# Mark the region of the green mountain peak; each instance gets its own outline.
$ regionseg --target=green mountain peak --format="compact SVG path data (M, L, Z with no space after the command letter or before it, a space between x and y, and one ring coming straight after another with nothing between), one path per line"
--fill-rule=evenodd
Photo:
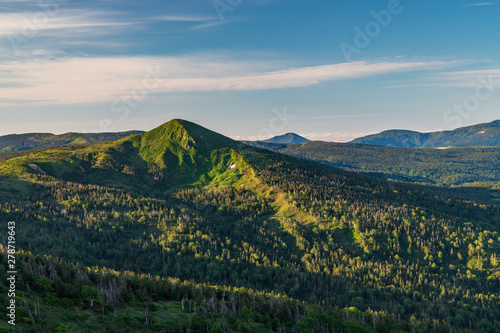
M170 161L180 166L192 164L197 164L198 157L208 157L211 151L215 149L234 147L239 143L231 139L191 122L180 119L174 119L148 132L127 139L133 142L135 147L139 149L140 155L147 162L153 163L162 168L168 166ZM177 156L178 161L171 161L172 156Z
M61 180L85 183L92 183L123 188L156 189L162 191L176 186L205 185L213 181L231 183L239 179L243 172L244 161L239 153L241 144L238 142L186 120L174 119L150 131L126 137L116 141L112 141L50 148L26 154L12 159L0 166L0 173L23 178L25 174L38 174L51 176Z

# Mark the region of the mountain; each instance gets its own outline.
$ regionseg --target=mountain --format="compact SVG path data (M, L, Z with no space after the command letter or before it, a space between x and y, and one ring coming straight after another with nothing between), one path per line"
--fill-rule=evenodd
M430 133L422 133L413 131L401 130L388 130L390 131L385 131L378 134L375 134L353 140L351 143L365 144L370 145L393 147L402 148L422 148L428 141L431 135Z
M169 164L171 158L175 157L174 164L182 165L195 165L199 159L209 158L212 151L216 149L227 148L237 146L237 142L224 136L204 128L194 123L179 119L175 119L159 127L141 135L135 136L123 142L132 142L134 146L139 149L139 154L147 161L156 164L162 168Z
M36 149L61 146L73 144L79 144L106 141L112 141L135 134L143 133L140 131L126 131L128 132L114 133L68 133L60 135L56 135L47 133L39 133L17 134L8 135L0 137L0 153L23 151Z
M206 183L217 175L219 180L223 178L228 165L241 163L229 153L231 148L242 144L190 122L175 119L146 133L128 136L119 140L86 145L73 145L34 151L33 153L10 159L0 166L8 174L19 176L21 173L33 171L67 181L76 181L88 184L92 183L107 186L120 186L135 190L165 189L178 184L202 182Z
M431 185L448 186L459 186L474 183L500 182L500 147L472 147L454 148L442 150L434 149L415 149L397 148L347 143L311 142L300 145L292 145L255 142L249 144L261 148L288 155L316 161L335 167L350 171L360 172L387 179Z
M244 145L190 122L175 119L151 131L114 141L43 149L0 162L0 228L8 229L7 221L16 221L16 248L26 255L19 264L23 274L19 287L29 304L18 316L35 331L53 331L60 325L100 325L109 331L119 331L128 324L134 330L149 330L235 332L252 331L313 332L465 331L495 332L500 321L499 262L500 212L497 205L477 202L414 186L389 182L349 172L315 162ZM39 321L38 308L50 322ZM0 293L5 297L7 285L0 284ZM86 312L100 323L86 321ZM172 323L191 325L180 329ZM5 250L6 240L0 239Z
M274 143L295 144L301 144L306 142L310 142L311 141L307 139L294 133L288 133L283 135L274 137L266 140L264 140L261 142Z
M500 120L489 123L460 128L450 131L445 131L426 133L402 130L391 130L353 140L352 143L367 144L381 146L405 148L442 148L459 147L482 146L500 146Z

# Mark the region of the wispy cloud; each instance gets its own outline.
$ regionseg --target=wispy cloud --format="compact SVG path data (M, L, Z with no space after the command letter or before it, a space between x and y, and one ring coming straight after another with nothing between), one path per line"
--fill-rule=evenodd
M489 69L473 70L444 72L429 74L413 79L409 81L387 86L387 88L402 88L425 87L439 87L448 88L452 87L457 88L476 88L480 84L486 83L488 86L500 87L500 68L493 68Z
M48 13L41 10L37 12L33 11L0 13L0 37L4 37L9 35L26 33L27 34L66 36L75 36L74 33L80 31L96 34L116 33L118 30L108 30L111 28L118 27L124 29L131 26L143 25L156 22L168 22L189 23L200 28L204 25L209 26L219 23L216 17L203 16L175 15L171 15L157 16L128 19L120 12L96 11L84 9L62 9L56 12Z
M218 17L212 16L200 16L186 15L180 14L178 15L173 15L155 16L142 19L138 20L138 22L148 23L153 22L167 22L188 23L193 24L188 30L199 30L211 28L217 26L234 22L233 20L225 20L223 23Z
M304 87L335 80L345 80L405 71L429 70L440 68L448 63L439 61L429 62L384 62L376 63L358 62L272 70L268 70L274 65L267 63L236 61L208 57L207 55L186 57L147 57L65 58L54 60L33 59L0 63L0 101L13 100L51 104L68 104L111 101L120 96L129 94L134 89L141 85L147 73L148 66L159 70L158 86L153 93L202 92L213 91L244 91L278 89Z
M0 14L0 37L4 37L17 34L36 35L64 35L69 36L77 31L89 33L92 32L101 34L111 33L110 27L123 27L132 25L134 23L110 17L109 13L105 12L82 10L61 10L60 12L53 14L53 18L48 15L42 15L43 11L39 12L26 12L4 13Z
M213 28L219 26L228 24L233 22L233 20L226 19L222 21L220 20L214 20L206 21L205 23L199 24L191 28L191 30L201 30Z
M210 29L223 24L232 23L231 19L221 22L214 16L206 16L179 14L162 15L158 16L130 17L129 13L117 11L82 9L70 9L61 5L55 8L47 9L40 7L22 11L17 10L0 12L0 42L4 59L9 57L16 58L29 56L33 50L42 48L54 50L66 49L68 45L79 45L83 47L87 46L95 48L108 49L113 45L117 45L116 39L121 36L123 40L141 30L146 31L156 24L169 24L168 29L169 33L179 33L190 31ZM121 46L131 46L122 41Z
M204 22L214 20L217 18L213 17L207 17L209 16L203 17L199 16L179 15L166 15L162 16L158 16L149 18L146 20L157 21L161 21L182 22Z
M436 83L448 86L459 87L477 87L479 80L485 80L490 84L494 86L500 86L500 68L494 68L490 69L475 70L463 71L455 71L434 76L430 77L431 80L435 80Z
M499 3L497 2L484 2L480 3L477 3L464 5L463 8L478 7L485 6L489 6L496 5Z

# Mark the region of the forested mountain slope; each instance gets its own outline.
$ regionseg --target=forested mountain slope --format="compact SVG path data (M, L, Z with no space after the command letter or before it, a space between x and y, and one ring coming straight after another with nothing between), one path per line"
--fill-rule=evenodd
M60 135L56 135L48 133L13 134L4 136L0 136L0 153L22 151L75 144L118 140L118 139L132 135L142 133L141 131L126 131L128 132L108 133L68 133Z
M129 271L123 272L102 268L71 265L60 259L22 253L17 256L18 271L16 296L18 301L16 315L16 332L165 332L320 332L384 332L391 329L406 332L427 330L430 326L436 331L449 331L449 323L433 320L402 319L382 311L360 311L354 308L341 309L337 307L310 304L292 299L283 295L255 291L251 289L203 284L171 278L160 278L149 275L140 275ZM6 254L4 249L0 249L0 279L0 295L5 296L9 287L3 284L8 276L5 271ZM0 321L0 332L9 332L11 327L4 321ZM7 319L6 307L1 308L0 314Z
M471 328L477 331L494 332L500 321L500 272L497 258L500 248L500 213L497 206L483 205L410 186L391 183L358 175L312 162L249 147L186 121L174 120L150 132L108 143L48 149L0 163L0 221L17 221L19 248L38 254L47 254L87 266L97 266L234 287L242 287L287 295L300 300L333 306L388 312L404 320L428 318L448 321L454 328Z
M458 186L476 182L500 182L500 148L494 147L467 147L442 150L432 149L413 149L384 147L347 143L311 142L299 145L291 145L256 142L248 142L253 146L289 155L321 162L328 165L351 171L370 173L376 176L394 180L441 186Z
M456 129L449 131L442 131L425 133L403 130L390 130L377 134L371 135L353 140L352 143L404 148L425 148L456 147L487 146L500 146L500 119L490 123L480 124Z

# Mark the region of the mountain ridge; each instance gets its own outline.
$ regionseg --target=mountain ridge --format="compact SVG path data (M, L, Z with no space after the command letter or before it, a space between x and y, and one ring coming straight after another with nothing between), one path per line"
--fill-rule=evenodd
M90 133L84 133L70 132L58 135L50 133L37 133L11 134L3 136L0 136L0 153L11 152L15 152L54 147L76 144L107 141L112 141L132 135L143 133L143 131L139 131L131 130L132 131L118 132Z
M450 148L480 146L489 146L493 147L500 146L500 119L489 123L484 123L455 129L446 131L429 132L425 133L416 131L406 130L389 130L359 138L353 140L349 143L354 143L401 148Z

